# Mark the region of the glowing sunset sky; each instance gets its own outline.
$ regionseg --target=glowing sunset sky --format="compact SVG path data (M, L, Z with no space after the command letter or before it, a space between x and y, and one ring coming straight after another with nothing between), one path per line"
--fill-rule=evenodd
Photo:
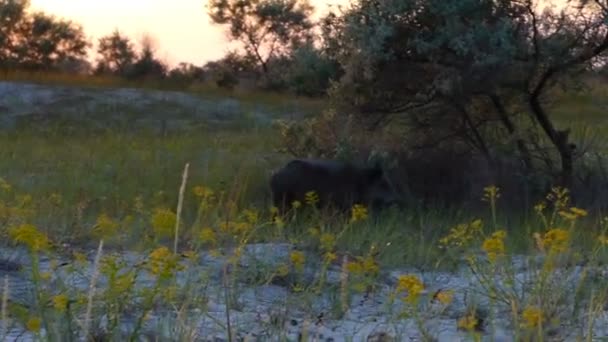
M136 41L145 33L151 34L156 40L158 44L157 55L172 65L182 61L189 62L197 65L201 65L210 60L219 58L224 55L229 46L222 27L211 24L207 12L205 0L49 0L31 0L31 9L43 11L82 24L86 34L96 44L97 38L110 33L116 28ZM347 0L310 0L318 12L325 10L327 4L347 3Z

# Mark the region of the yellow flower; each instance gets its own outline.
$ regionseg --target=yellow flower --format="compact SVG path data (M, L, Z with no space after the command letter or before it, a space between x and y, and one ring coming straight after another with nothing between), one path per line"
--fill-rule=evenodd
M276 215L278 212L279 211L277 207L273 206L271 206L270 211L270 212L272 215Z
M313 237L315 237L319 236L320 232L319 228L311 228L308 230L309 234Z
M5 179L0 177L0 188L5 191L8 192L12 189L12 187Z
M120 225L106 214L102 213L97 219L96 223L93 229L97 234L98 236L103 237L111 237L117 234L119 226Z
M504 255L505 252L504 239L506 235L506 231L500 230L493 233L491 237L486 239L483 243L482 248L486 253L490 262L494 263L498 257Z
M336 239L334 235L329 233L323 233L320 237L320 243L321 249L325 251L329 251L333 249L335 245L336 241Z
M63 312L67 309L68 299L67 295L63 294L62 294L55 296L52 298L53 306L57 311Z
M47 237L34 226L30 224L22 224L22 225L12 228L9 231L10 236L15 242L24 244L28 247L33 251L38 251L47 249L49 246L49 241Z
M235 234L243 234L249 231L252 227L252 226L250 223L246 222L234 222L232 226L234 235Z
M319 198L318 194L314 191L310 191L305 193L305 201L308 205L313 206L319 202Z
M492 202L499 198L500 198L499 188L493 185L492 186L488 186L484 188L484 193L483 200L486 201L490 201Z
M577 219L579 217L575 214L567 211L562 211L564 210L558 212L558 214L563 218L567 220L568 220L572 221Z
M555 228L546 232L543 239L543 244L550 252L559 253L565 252L567 250L570 238L570 235L568 231L563 229Z
M253 210L245 210L244 209L243 214L247 222L253 225L257 223L259 219L259 216L257 212Z
M353 223L359 221L365 220L368 216L368 211L366 207L362 205L358 204L355 204L351 210L351 222Z
M149 257L150 261L149 265L149 269L152 274L166 278L171 276L175 270L180 269L176 256L171 253L168 248L163 246L156 249L150 253Z
M76 250L73 254L74 257L76 262L83 264L87 262L87 258L85 254L77 251Z
M291 262L298 271L302 270L305 260L305 256L303 252L299 251L295 251L291 252L290 257Z
M121 294L127 293L132 287L135 283L135 277L134 273L130 272L127 273L122 275L118 275L112 285L114 290L118 293Z
M546 203L542 202L540 202L534 206L534 210L539 214L546 209Z
M203 243L215 243L216 241L216 237L215 233L213 229L206 227L208 228L203 228L200 235L200 238Z
M527 328L533 328L538 326L542 323L543 319L543 315L541 309L537 307L533 306L529 306L524 309L522 314L523 326Z
M451 303L453 299L453 290L444 290L446 291L440 290L435 296L436 299L441 303L445 305L447 305Z
M49 202L54 205L57 206L61 205L62 199L61 195L56 193L52 193L49 197Z
M197 197L201 197L205 199L211 198L214 194L213 190L204 186L195 186L193 190L194 193Z
M189 260L195 260L198 256L197 252L193 251L185 251L183 254L184 257Z
M296 209L300 208L302 204L301 202L296 200L297 201L293 201L292 203L292 207L295 209Z
M559 187L553 187L550 193L546 196L547 200L553 202L555 207L559 209L565 208L567 205L569 201L569 190L565 188Z
M368 274L377 274L379 271L379 267L377 263L373 257L371 256L367 256L367 257L363 259L362 264L363 271Z
M325 262L330 263L336 259L337 257L335 253L330 252L326 252L324 255Z
M608 245L608 236L607 236L603 234L599 236L598 235L598 240L600 243L600 244L604 245Z
M287 265L283 264L279 266L278 265L277 272L279 276L286 276L289 272L289 267Z
M403 300L410 302L414 302L422 292L424 288L422 281L414 275L403 275L398 277L397 291L402 292L407 292L407 296Z
M575 207L571 207L570 210L571 212L579 217L584 217L588 215L588 213L586 210Z
M177 217L175 213L168 209L156 208L151 219L153 229L156 235L160 237L172 236L175 226Z
M464 330L471 331L475 329L478 323L478 321L476 317L472 314L470 314L459 319L457 325L458 328Z
M356 274L362 274L363 272L363 267L361 263L357 261L347 262L346 268L349 273Z
M284 222L281 218L277 216L276 218L275 216L274 222L275 226L280 229L284 227Z
M466 224L460 224L450 229L448 235L440 239L439 243L444 247L452 246L455 247L464 247L479 235L482 231L483 224L482 220L478 219Z
M34 332L39 332L41 327L41 319L38 317L32 317L27 321L26 326L27 330Z

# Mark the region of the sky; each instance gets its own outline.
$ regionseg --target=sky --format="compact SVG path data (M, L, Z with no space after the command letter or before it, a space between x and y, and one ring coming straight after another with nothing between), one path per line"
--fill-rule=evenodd
M202 65L208 61L221 58L229 48L235 46L230 44L225 34L225 28L211 23L207 13L205 0L66 0L31 0L31 10L39 10L66 19L72 20L82 25L87 35L95 45L98 38L111 33L115 28L138 42L145 33L151 35L157 43L157 55L172 66L180 62L188 62L197 65ZM327 4L345 4L348 0L311 0L310 2L320 11L325 9ZM91 56L94 57L94 49Z

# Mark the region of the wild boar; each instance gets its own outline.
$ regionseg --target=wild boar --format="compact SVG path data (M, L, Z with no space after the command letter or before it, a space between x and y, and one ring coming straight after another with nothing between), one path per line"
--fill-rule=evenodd
M272 174L270 182L273 204L283 212L291 207L295 200L305 205L306 192L314 191L318 197L317 208L332 207L342 211L349 210L355 204L365 205L375 211L388 206L401 203L397 193L380 166L364 167L345 162L330 160L297 159L289 162L283 167Z

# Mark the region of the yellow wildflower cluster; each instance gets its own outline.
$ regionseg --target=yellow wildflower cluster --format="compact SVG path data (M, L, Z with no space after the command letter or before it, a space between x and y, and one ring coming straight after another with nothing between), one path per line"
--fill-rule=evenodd
M486 253L490 262L494 263L498 257L503 256L505 252L504 238L506 237L506 233L503 229L495 232L488 238L483 242L482 248Z
M444 247L452 246L453 247L465 247L480 234L481 234L483 225L482 221L478 219L466 224L460 224L450 229L448 235L440 239L439 243Z
M216 236L215 232L212 228L208 227L207 227L201 230L200 236L201 242L206 243L212 244L216 243Z
M35 332L39 332L41 328L42 322L40 318L38 317L31 317L26 323L26 328L28 331Z
M31 250L35 252L45 250L49 247L49 240L46 235L41 232L34 226L30 224L22 224L9 230L9 235L15 242L24 244Z
M543 321L543 314L541 309L537 307L533 306L527 306L522 313L522 325L526 328L534 328L539 326Z
M321 249L324 251L330 251L334 249L336 242L336 236L330 233L324 233L319 237Z
M316 205L319 201L319 195L314 191L310 191L305 193L305 201L308 205L312 206Z
M600 244L605 246L608 245L608 236L604 234L600 234L602 235L598 236L598 241Z
M244 216L245 221L251 224L257 224L259 220L259 215L257 211L249 209L245 209L242 213L243 218Z
M305 256L303 252L299 251L294 251L290 253L290 260L295 269L302 272L305 261Z
M478 320L475 316L474 314L469 314L459 319L457 323L457 327L464 330L468 331L472 331L476 328L478 324Z
M219 227L221 232L230 235L241 235L245 233L250 231L253 227L251 223L247 222L237 221L230 221L226 222L220 222Z
M295 209L299 209L302 205L302 203L300 201L296 200L292 202L292 207Z
M500 196L499 188L493 185L492 186L488 186L484 188L484 194L482 199L485 201L491 202L495 202Z
M547 250L551 253L562 253L567 251L570 240L570 234L567 230L558 228L554 228L546 232L543 237L541 241L541 250Z
M64 312L67 308L68 303L68 299L67 295L63 294L61 294L53 297L52 298L53 306L56 310L60 312Z
M379 267L377 263L371 255L369 255L363 258L358 256L357 260L348 262L346 266L348 272L359 275L368 274L375 274L379 271Z
M398 278L397 291L402 292L407 292L407 296L403 298L404 301L412 303L416 301L424 289L424 285L420 279L414 275L403 275Z
M99 237L106 238L115 236L118 232L119 224L107 215L108 214L103 213L97 218L96 224L93 229L94 233Z
M195 186L193 189L193 193L198 197L200 197L204 199L209 199L213 197L214 195L214 191L211 189L207 187L203 186Z
M151 273L155 275L159 276L163 278L170 278L175 271L183 269L178 262L178 257L170 252L169 249L163 246L152 251L149 256L149 261L148 268Z
M350 219L351 223L357 222L360 221L367 219L368 215L368 211L366 207L362 205L358 204L355 204L351 209L351 217Z
M0 189L1 189L6 192L10 192L12 188L11 184L7 182L4 178L0 177Z
M569 197L569 193L568 189L560 187L553 187L550 193L545 197L548 201L553 203L554 207L557 209L561 209L566 208L568 204L570 199Z
M573 221L581 217L585 217L588 214L586 210L574 207L572 207L568 209L570 210L560 210L558 213L561 217L567 220L572 221Z
M155 209L151 219L152 227L156 236L165 237L172 236L173 232L175 228L177 217L175 213L168 209L160 208Z
M193 193L198 197L200 198L200 208L204 210L206 210L210 208L212 203L213 202L215 198L215 194L213 190L207 187L203 186L195 186L193 189Z
M454 291L452 290L439 290L435 295L435 299L436 299L441 303L445 305L446 305L450 304L453 300Z
M273 222L276 227L276 228L281 229L285 226L285 222L284 221L281 217L277 216L275 216L273 220Z

